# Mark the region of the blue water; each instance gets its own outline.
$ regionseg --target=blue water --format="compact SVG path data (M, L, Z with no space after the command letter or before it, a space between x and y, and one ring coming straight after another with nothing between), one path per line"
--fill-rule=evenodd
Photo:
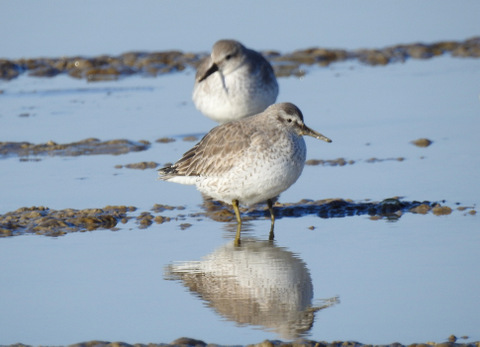
M279 101L292 101L302 109L307 124L334 140L330 145L307 138L308 159L354 159L353 166L306 166L300 180L280 197L280 202L330 198L379 201L398 195L406 200L437 201L454 209L450 216L404 214L398 221L371 220L366 216L324 219L314 216L277 219L274 244L268 246L269 219L249 222L243 236L255 250L246 247L232 254L233 232L230 225L188 215L203 211L201 195L192 187L157 181L155 170L118 169L114 166L150 160L163 164L178 159L193 143L180 140L184 135L205 133L216 124L197 113L191 101L193 70L155 78L129 77L118 81L91 83L62 76L49 79L24 76L8 82L0 81L0 141L71 142L87 138L147 140L153 144L149 150L120 156L40 157L41 161L20 161L16 156L0 160L0 214L25 206L43 205L54 209L133 205L139 209L131 215L150 210L156 202L186 208L162 213L178 219L141 230L134 221L118 225L119 231L99 230L54 238L28 235L0 239L0 344L64 345L94 339L133 343L170 342L182 335L220 344L248 344L270 339L293 339L296 335L275 320L258 322L252 312L274 316L285 306L284 315L324 305L327 299L339 299L304 320L313 326L299 335L316 340L355 340L365 343L444 341L451 333L478 341L480 268L478 248L480 237L478 216L467 213L479 203L480 60L444 56L425 61L412 60L383 67L371 67L352 62L334 64L329 67L312 67L303 78L281 78ZM212 3L185 3L174 8L167 2L148 2L134 10L118 5L105 17L111 2L103 2L87 17L78 15L89 9L90 3L37 2L1 2L0 27L17 28L18 39L3 43L0 57L116 54L135 49L205 51L219 37L234 37L255 48L291 51L317 45L342 48L375 47L426 40L465 39L479 34L477 2L440 1L434 8L414 2L364 2L360 3L340 2L305 3L308 11L286 4L271 7L273 25L265 25L265 35L254 35L244 21L266 13L239 9L242 3L216 4L217 12L211 12ZM181 27L176 34L163 30L178 12L193 24L201 22L199 31ZM171 267L201 263L203 267L172 280ZM418 148L409 142L424 136L434 142L427 148ZM42 13L55 5L56 17L44 25ZM154 143L159 137L176 137L178 141L166 144ZM367 162L371 158L385 159L403 157L404 161ZM238 12L239 20L227 20L221 13ZM21 19L31 11L38 13L25 26ZM269 304L267 298L279 292L288 293ZM125 28L126 17L140 23ZM455 210L458 205L470 207L466 212ZM292 295L298 295L300 304L293 305ZM103 35L87 35L97 29ZM193 224L182 231L181 223ZM294 14L286 21L287 10Z

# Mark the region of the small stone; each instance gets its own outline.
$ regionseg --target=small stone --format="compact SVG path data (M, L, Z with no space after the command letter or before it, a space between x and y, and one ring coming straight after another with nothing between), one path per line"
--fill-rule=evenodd
M174 210L175 208L176 207L167 205L159 204L155 204L152 208L151 210L154 212L158 213L162 212L166 210Z
M160 143L168 143L177 141L173 138L169 138L163 137L164 138L160 138L155 141L155 142Z
M159 164L155 162L149 161L151 162L142 162L129 164L125 165L126 168L135 169L145 170L146 169L154 169L159 166Z
M172 342L172 345L175 345L183 347L205 347L206 345L207 344L203 341L185 337L182 337L177 339Z
M185 230L191 227L193 225L189 223L183 223L181 224L180 225L181 230Z
M195 136L187 136L183 138L183 141L191 142L198 141L198 138Z
M452 213L452 209L450 207L446 206L442 206L436 205L432 210L433 214L438 215L436 216L444 215L448 215Z
M410 142L413 144L418 147L427 147L429 146L434 142L430 140L425 138L421 138Z
M305 165L308 165L315 166L323 164L324 161L322 160L312 159L310 159L305 162Z
M427 214L431 209L431 207L427 204L422 204L410 209L410 212L420 214Z
M158 224L162 224L167 221L166 218L167 217L160 216L156 216L154 219L154 221Z

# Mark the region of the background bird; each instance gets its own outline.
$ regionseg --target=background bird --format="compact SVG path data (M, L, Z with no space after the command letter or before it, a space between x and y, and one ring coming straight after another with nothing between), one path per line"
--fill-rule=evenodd
M196 74L193 95L194 104L199 111L216 122L223 123L260 113L276 101L279 90L273 68L261 54L244 46L240 42L233 40L220 40L215 43L210 56L205 59L199 66Z

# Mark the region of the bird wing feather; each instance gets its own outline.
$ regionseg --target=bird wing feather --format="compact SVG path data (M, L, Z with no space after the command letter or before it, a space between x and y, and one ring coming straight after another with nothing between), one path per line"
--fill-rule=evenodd
M162 169L161 174L173 176L212 176L221 175L230 170L235 164L235 159L241 157L242 152L247 150L251 143L252 136L255 131L255 127L251 127L245 128L242 121L227 123L213 129L206 135L192 148L188 151L168 170ZM242 132L242 136L238 135Z

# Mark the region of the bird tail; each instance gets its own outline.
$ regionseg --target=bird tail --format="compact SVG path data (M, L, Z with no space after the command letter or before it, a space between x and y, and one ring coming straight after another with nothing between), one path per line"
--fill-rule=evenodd
M176 167L172 166L167 166L158 170L159 177L158 178L162 180L167 180L170 178L174 177L177 173Z

